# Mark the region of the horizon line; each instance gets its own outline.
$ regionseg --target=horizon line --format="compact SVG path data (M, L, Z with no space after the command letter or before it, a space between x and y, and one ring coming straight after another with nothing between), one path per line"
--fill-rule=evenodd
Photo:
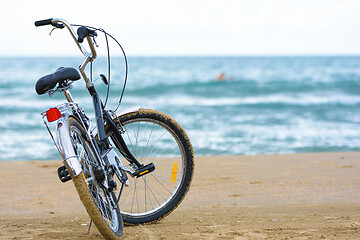
M147 58L145 57L154 58L167 58L165 57L174 58L188 58L195 57L193 58L210 57L216 58L227 57L283 57L360 57L360 53L354 54L227 54L220 55L216 54L210 55L212 54L184 55L178 55L174 54L168 55L150 55L146 54L142 55L138 54L131 54L125 56L127 57L132 57ZM78 56L70 55L0 55L0 58L49 58L53 57L60 58L83 58L82 54ZM123 55L117 54L110 57L123 57ZM102 58L107 57L107 55L98 55L98 58Z

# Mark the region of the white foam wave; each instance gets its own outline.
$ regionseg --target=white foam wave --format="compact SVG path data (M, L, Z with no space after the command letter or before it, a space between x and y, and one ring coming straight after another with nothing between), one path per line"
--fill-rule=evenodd
M243 97L240 96L236 97L221 97L207 98L195 96L178 95L166 96L160 96L155 98L143 100L148 104L156 106L159 105L173 105L196 106L212 107L213 106L225 106L246 105L269 104L283 104L307 106L310 105L331 104L352 105L360 104L360 96L329 93L313 93L309 94L298 94L294 95L288 94L277 94L265 96ZM126 100L139 103L139 97L130 97Z

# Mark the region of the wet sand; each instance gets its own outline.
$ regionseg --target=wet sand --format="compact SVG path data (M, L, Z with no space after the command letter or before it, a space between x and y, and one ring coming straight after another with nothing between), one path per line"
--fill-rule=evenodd
M187 196L181 205L170 215L156 224L124 228L124 239L360 239L360 152L353 153L327 153L280 155L242 156L220 156L196 157L194 180ZM93 226L89 235L86 235L89 219L71 182L61 183L58 179L56 172L62 161L48 161L0 162L0 239L103 239Z

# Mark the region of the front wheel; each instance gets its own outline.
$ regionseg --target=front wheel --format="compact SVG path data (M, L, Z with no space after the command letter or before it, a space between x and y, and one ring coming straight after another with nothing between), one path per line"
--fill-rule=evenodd
M114 121L121 125L124 131L123 137L130 151L140 163L145 165L152 162L155 166L155 170L149 174L136 178L129 177L129 186L124 188L119 204L121 211L124 223L133 225L154 222L166 216L176 208L184 198L189 189L194 170L194 155L191 143L183 128L174 120L163 113L154 110L144 109L140 109L138 112L130 113L120 116ZM125 165L126 159L121 160L128 169L136 170L136 166L131 164ZM113 136L112 137L115 146L119 146Z
M101 234L107 239L120 239L123 233L123 226L121 214L118 206L116 206L116 198L114 193L103 189L96 179L95 170L99 165L96 159L93 148L92 148L90 143L86 139L86 134L85 130L79 122L74 117L68 117L68 126L71 140L76 156L79 157L82 168L82 173L72 179L81 200L88 214Z

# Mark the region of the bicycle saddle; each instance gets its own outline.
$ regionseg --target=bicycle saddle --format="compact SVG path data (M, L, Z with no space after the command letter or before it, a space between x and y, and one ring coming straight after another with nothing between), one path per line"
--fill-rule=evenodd
M61 83L65 81L66 80L70 80L75 81L80 79L80 75L78 71L75 69L71 67L59 67L54 73L44 76L37 81L36 84L35 88L38 95L41 95L45 93L49 90L54 88L55 87L57 83Z

